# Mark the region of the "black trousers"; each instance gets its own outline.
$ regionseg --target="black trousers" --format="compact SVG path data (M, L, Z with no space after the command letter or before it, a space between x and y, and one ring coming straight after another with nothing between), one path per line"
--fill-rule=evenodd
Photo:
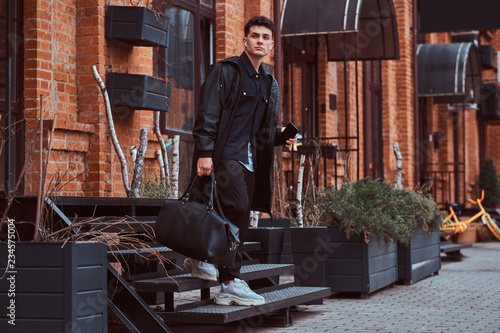
M216 176L217 192L222 210L226 218L238 227L240 231L240 243L242 245L245 241L250 221L250 210L252 203L255 181L255 173L248 171L242 164L235 160L223 159L218 161L216 168ZM230 267L219 267L219 281L222 282L239 278L242 261L242 246L240 246L237 252L234 266Z

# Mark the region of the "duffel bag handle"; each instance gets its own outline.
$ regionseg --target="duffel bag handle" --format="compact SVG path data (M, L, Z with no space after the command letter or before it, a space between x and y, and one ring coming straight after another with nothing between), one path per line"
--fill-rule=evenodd
M216 189L216 185L215 174L212 170L211 172L211 185L209 203L208 201L207 209L213 209L214 205L214 198L215 196L215 201L216 207L220 216L225 220L228 221L225 217L221 208ZM196 180L199 177L195 174L188 187L184 194L181 196L179 200L189 200L190 193Z

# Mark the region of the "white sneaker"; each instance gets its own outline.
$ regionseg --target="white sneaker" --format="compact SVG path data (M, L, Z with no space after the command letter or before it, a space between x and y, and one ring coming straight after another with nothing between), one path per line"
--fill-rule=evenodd
M183 265L186 269L190 271L191 275L196 278L213 281L217 281L219 273L217 269L212 264L190 258L186 258Z
M251 290L245 281L235 278L233 283L226 286L223 283L221 287L221 292L215 296L214 301L216 304L223 305L231 305L254 306L261 305L265 304L265 299L261 296Z

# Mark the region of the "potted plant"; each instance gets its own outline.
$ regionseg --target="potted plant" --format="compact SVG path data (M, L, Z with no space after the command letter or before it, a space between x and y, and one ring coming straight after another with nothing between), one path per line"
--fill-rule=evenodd
M496 208L500 199L500 190L497 171L496 167L492 158L486 158L484 162L481 166L479 176L479 188L480 192L484 190L485 198L482 205L486 208Z
M332 291L359 292L362 296L394 283L398 280L397 241L405 245L409 243L415 228L421 223L421 219L416 219L408 203L413 197L410 190L397 190L393 185L377 180L361 179L354 182L342 184L339 188L331 187L316 191L313 196L306 197L303 211L307 229L315 229L315 231L296 228L291 229L292 246L296 268L295 278L299 285L321 285L330 287ZM317 233L312 240L305 240L305 233ZM310 246L309 252L305 251L304 246ZM317 226L323 226L320 231ZM321 275L321 280L316 276ZM309 280L314 276L314 281Z
M412 284L426 277L437 273L441 267L440 240L439 228L444 218L444 214L437 205L435 201L422 190L413 191L408 189L398 190L400 191L404 205L411 214L408 222L413 224L413 232L408 243L398 242L398 280L406 284Z
M70 225L63 226L61 221L49 217L58 215L50 209L42 218L44 222L39 229L39 240L35 241L25 235L20 242L16 221L29 221L34 210L32 197L21 197L16 199L12 210L4 224L5 241L0 241L0 281L0 293L7 295L0 303L6 308L10 307L7 318L2 318L9 324L21 328L25 331L76 331L107 332L108 318L108 298L113 299L120 291L115 290L115 281L108 276L108 260L117 262L114 267L122 271L118 262L121 258L117 254L114 258L108 257L108 250L127 248L133 253L145 252L143 255L155 255L162 260L146 240L150 227L129 217L118 217L106 220L100 217L69 221ZM129 229L124 228L119 232L107 232L103 229L123 224L130 225ZM145 228L146 233L139 237L134 223ZM77 201L83 198L73 198Z

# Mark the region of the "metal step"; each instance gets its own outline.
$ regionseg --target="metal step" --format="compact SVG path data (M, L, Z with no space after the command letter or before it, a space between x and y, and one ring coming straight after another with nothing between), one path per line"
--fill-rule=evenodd
M132 284L137 291L142 292L157 292L161 291L166 292L183 292L192 290L208 288L218 286L220 282L214 281L210 281L193 278L189 273L170 277L165 277L135 281ZM294 265L280 264L258 264L254 265L241 266L241 279L246 281L285 274L291 274L294 270Z
M150 307L122 277L108 264L107 267L108 293L108 301L111 310L115 313L131 332L149 332L153 333L167 332L171 332L165 323Z
M129 263L138 262L144 262L148 260L155 260L156 256L152 255L148 250L144 249L131 250L126 248L120 249L115 248L108 251L108 260L114 261L116 258L125 260ZM178 259L186 257L158 243L151 245L154 250L159 252L163 256L168 259ZM246 252L260 250L260 242L245 242L242 247L242 251Z
M196 308L174 312L158 312L159 316L164 319L166 323L180 323L203 324L224 324L260 315L264 315L270 312L286 308L290 306L309 302L331 296L331 290L327 287L303 287L295 286L284 289L268 292L260 294L266 299L266 304L259 306L229 306L217 305L214 303L200 306Z
M156 216L144 216L130 217L124 216L120 217L110 216L93 217L76 218L76 222L88 221L89 222L82 227L83 230L90 230L113 233L121 232L136 233L152 233L156 220Z

